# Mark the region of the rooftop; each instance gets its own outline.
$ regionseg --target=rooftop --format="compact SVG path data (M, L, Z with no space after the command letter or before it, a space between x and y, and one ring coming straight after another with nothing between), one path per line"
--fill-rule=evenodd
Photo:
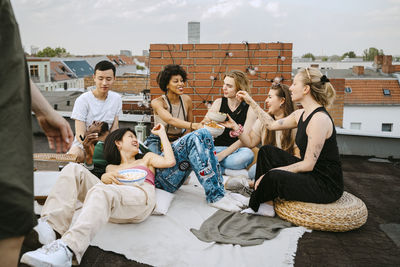
M392 162L380 160L370 160L365 157L347 156L341 158L344 175L345 190L363 200L368 208L369 216L366 224L359 229L343 233L338 233L314 231L306 234L299 240L295 261L295 266L400 266L400 213L395 210L398 205L400 188L400 162ZM92 266L100 262L105 266L149 266L127 259L122 255L102 250L97 247L90 246L84 256L80 266ZM45 137L34 137L34 152L50 152L42 150L47 144Z

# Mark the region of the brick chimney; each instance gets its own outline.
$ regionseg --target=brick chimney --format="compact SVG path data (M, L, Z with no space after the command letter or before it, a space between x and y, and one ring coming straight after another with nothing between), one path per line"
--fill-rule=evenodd
M364 75L364 66L353 66L352 71L354 72L352 73L358 76L363 75Z
M382 68L383 62L383 55L376 55L374 58L374 64L376 68Z
M319 69L317 68L319 68L319 64L311 64L310 67L315 68Z
M390 55L384 55L383 58L383 62L382 64L383 66L388 65L392 65L392 56Z

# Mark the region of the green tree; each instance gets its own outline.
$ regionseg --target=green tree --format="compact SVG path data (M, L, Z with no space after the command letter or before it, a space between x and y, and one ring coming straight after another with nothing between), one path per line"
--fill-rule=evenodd
M303 55L302 58L312 58L313 62L315 60L315 56L311 53L307 53Z
M341 59L342 58L338 55L332 55L331 57L330 55L330 60L333 61L340 61Z
M58 47L54 49L50 47L47 47L40 51L38 51L37 56L40 57L66 57L71 55L65 50L67 49L59 47Z
M320 59L324 62L328 61L328 57L326 56L324 56Z
M356 58L356 55L354 51L351 51L344 53L341 58L342 59L344 59L346 57L352 58Z
M377 48L372 47L368 49L365 49L363 52L363 60L366 61L373 61L376 55L384 55L384 53L382 49L378 50Z

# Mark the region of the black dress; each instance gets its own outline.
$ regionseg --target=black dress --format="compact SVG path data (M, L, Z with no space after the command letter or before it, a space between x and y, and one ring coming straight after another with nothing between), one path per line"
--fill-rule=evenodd
M244 126L247 116L249 105L245 102L243 100L233 113L229 108L227 98L223 97L222 98L221 106L219 112L223 113L227 113L237 124L240 124ZM231 129L227 128L225 128L224 132L214 140L215 147L216 146L229 146L238 140L238 137L233 137L235 138L230 137L229 133Z
M258 154L256 174L256 179L265 174L257 189L252 193L249 205L254 211L258 211L259 205L264 202L273 200L278 197L282 199L318 203L330 203L335 201L341 197L343 192L343 177L337 144L335 127L333 127L332 135L326 140L322 149L319 157L312 171L308 172L296 173L280 170L270 170L274 168L285 166L298 162L304 159L308 141L308 137L306 131L308 124L314 114L318 112L324 112L331 118L329 114L323 106L316 109L303 121L304 111L299 120L296 138L296 143L300 151L301 159L298 158L276 147L268 145L261 148Z

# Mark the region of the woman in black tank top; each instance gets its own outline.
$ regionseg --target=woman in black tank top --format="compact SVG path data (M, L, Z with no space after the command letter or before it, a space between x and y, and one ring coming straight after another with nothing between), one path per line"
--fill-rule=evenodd
M231 71L224 76L223 97L215 100L209 111L225 113L229 115L235 122L243 127L243 131L250 132L253 124L257 118L246 102L236 98L236 93L239 91L249 91L249 82L245 74L240 71ZM254 154L252 150L246 147L241 147L242 145L238 137L231 134L231 129L225 128L224 132L219 136L214 139L215 148L217 153L218 160L220 161L221 168L223 173L230 174L225 172L226 169L237 170L245 169L251 164L254 158ZM206 115L204 122L210 121ZM231 171L232 175L235 171Z
M269 130L279 130L297 128L296 143L300 151L300 159L278 148L271 146L263 146L258 153L255 190L251 196L248 209L243 212L251 213L258 212L263 215L274 216L273 200L277 198L289 200L318 203L331 203L340 198L343 192L343 178L336 138L336 133L333 121L325 108L333 102L335 95L335 91L328 78L315 68L307 68L299 71L290 87L292 102L301 103L304 108L295 111L285 118L275 121L254 102L250 102L248 95L238 93L256 112L258 117Z

